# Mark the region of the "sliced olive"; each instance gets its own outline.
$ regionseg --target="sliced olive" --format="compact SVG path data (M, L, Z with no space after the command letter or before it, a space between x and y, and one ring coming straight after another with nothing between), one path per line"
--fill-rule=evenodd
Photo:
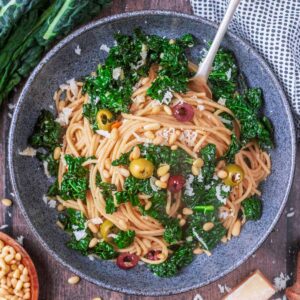
M230 164L225 167L225 171L227 172L227 175L223 180L224 183L229 186L235 186L242 182L242 181L244 178L244 172L242 168L238 165L234 164Z

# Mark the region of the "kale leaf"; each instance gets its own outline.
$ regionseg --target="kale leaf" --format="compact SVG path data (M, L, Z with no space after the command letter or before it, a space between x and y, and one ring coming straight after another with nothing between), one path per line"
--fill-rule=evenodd
M202 168L201 169L201 173L203 178L203 182L206 184L208 184L211 180L215 171L216 163L216 146L213 144L208 144L200 150L200 156L203 160L204 164Z
M78 251L83 255L88 255L89 251L89 244L92 238L92 233L87 230L88 231L85 237L79 240L76 239L74 235L72 235L70 240L67 242L67 246L72 249Z
M234 163L235 159L235 155L239 152L241 148L241 144L240 142L237 138L235 134L233 133L231 136L231 142L227 151L221 159L225 159L227 163Z
M165 231L163 236L165 241L170 244L173 244L181 240L182 240L183 234L181 226L179 224L179 220L174 218L171 218L163 222L165 227Z
M133 151L129 151L129 152L124 153L119 157L120 158L113 161L112 162L112 166L120 166L120 165L124 166L128 166L130 163L129 157L131 152Z
M166 260L166 261L160 264L156 264L149 265L149 269L156 275L160 277L171 277L177 274L182 268L186 266L192 262L194 256L193 253L193 248L191 243L186 243L182 245Z
M117 257L118 254L117 253L114 249L112 245L104 241L101 241L103 242L99 242L93 249L93 252L102 259L107 260L113 259Z
M42 110L40 115L35 126L33 134L29 139L29 143L32 147L37 148L44 148L52 152L56 147L60 145L62 130L60 125L55 121L54 117L51 112L46 110Z
M55 160L52 153L47 153L37 152L36 156L38 160L43 161L44 161L47 163L47 167L48 171L51 176L57 176L59 165L59 160Z
M262 202L259 198L255 197L251 197L242 201L243 212L246 219L247 220L253 220L255 221L260 219L262 214Z
M110 214L114 213L117 209L115 205L113 196L112 192L115 191L116 191L116 185L104 182L103 182L100 183L101 192L103 196L106 203L106 208L105 206L106 212L106 213Z
M126 230L128 231L119 231L117 235L113 240L115 244L116 244L118 248L123 249L129 246L133 243L135 236L135 231L131 230Z

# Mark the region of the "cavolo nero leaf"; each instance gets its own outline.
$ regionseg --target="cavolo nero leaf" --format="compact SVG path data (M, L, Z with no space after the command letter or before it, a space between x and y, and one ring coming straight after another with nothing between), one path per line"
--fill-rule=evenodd
M115 244L116 244L119 249L123 249L126 248L132 244L134 240L135 235L135 231L131 230L126 230L128 231L120 231L118 232L116 237L113 240Z

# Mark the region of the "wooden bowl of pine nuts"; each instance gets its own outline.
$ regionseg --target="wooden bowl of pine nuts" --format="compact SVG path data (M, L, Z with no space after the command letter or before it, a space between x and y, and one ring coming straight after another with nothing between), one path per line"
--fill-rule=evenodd
M37 273L34 265L30 257L23 247L12 238L0 231L0 299L23 300L23 299L38 300L39 286Z

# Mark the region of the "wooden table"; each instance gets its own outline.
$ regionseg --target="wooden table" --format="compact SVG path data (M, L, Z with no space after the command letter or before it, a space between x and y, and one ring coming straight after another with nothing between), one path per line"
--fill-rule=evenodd
M252 271L258 268L271 279L280 274L280 272L291 275L295 261L295 252L299 249L300 227L298 222L300 215L300 151L298 151L298 160L295 177L296 179L291 192L288 204L285 211L273 232L258 251L249 259L237 269L218 281L205 287L182 294L168 297L159 297L156 299L193 299L196 294L200 294L204 300L217 300L222 298L217 284L233 287ZM119 299L140 299L143 297L132 296L109 291L83 280L77 286L71 286L67 283L67 279L72 275L69 271L62 267L53 259L48 255L29 229L16 204L12 206L14 207L7 209L1 205L0 210L0 225L5 224L10 225L4 231L14 237L22 235L25 237L24 241L24 245L31 256L37 268L39 275L40 287L40 299L45 300L54 300L58 299L75 300L88 300L98 296L105 300L112 299L116 300ZM114 0L112 5L104 10L99 17L118 13L146 9L163 9L174 10L187 13L193 13L188 0ZM5 161L6 143L10 121L8 114L8 100L5 105L1 107L0 119L0 198L4 197L13 198L10 194L11 190L7 167L7 162ZM292 207L295 212L294 217L287 218L287 214ZM16 94L9 102L14 103L17 99ZM150 296L143 299L152 299Z

